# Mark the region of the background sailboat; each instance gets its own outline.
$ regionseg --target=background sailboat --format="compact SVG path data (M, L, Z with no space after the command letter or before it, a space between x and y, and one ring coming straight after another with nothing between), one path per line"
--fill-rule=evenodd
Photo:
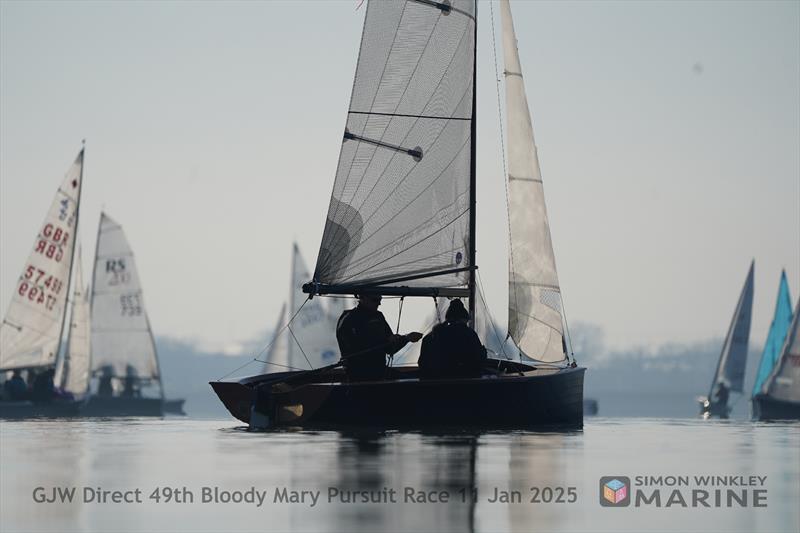
M94 264L91 297L91 319L92 375L98 379L98 387L83 411L87 416L161 416L163 412L163 389L155 344L144 304L143 294L133 253L121 226L106 214L102 212L99 224Z
M728 403L730 392L742 393L749 340L754 286L754 260L751 264L727 333L719 359L716 371L707 397L699 399L703 416L713 416L728 417L730 410Z
M83 174L84 151L82 149L63 180L49 209L15 288L10 305L0 327L0 372L12 370L25 370L30 385L34 384L36 374L41 375L51 386L56 363L60 352L67 311L67 305L78 224ZM19 417L67 414L74 414L77 410L77 402L54 402L44 394L34 394L36 402L26 401L0 401L0 417Z
M792 321L792 305L785 270L781 275L775 309L773 318L763 350L756 377L754 382L752 395L753 399L753 412L756 412L755 397L767 391L764 385L779 361L784 343Z
M301 287L310 275L296 242L293 246L290 288L288 303L283 304L265 360L264 373L318 368L333 363L339 359L339 351L335 333L338 319L344 309L356 305L352 299L344 298L327 299L317 298L308 300Z
M753 409L754 417L761 420L782 419L800 419L800 300L794 310L792 322L785 340L778 360L762 386L761 391L753 397Z

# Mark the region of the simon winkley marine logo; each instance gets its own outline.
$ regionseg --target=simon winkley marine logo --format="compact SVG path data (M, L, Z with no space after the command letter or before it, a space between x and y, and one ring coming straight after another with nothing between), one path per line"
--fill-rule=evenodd
M602 476L599 482L599 501L601 505L605 507L627 507L630 503L630 479L625 476Z

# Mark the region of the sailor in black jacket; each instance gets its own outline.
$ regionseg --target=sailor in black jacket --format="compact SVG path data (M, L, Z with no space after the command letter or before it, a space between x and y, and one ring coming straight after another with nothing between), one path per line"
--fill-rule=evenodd
M384 379L386 372L386 355L394 354L409 342L417 342L422 338L422 334L417 332L401 335L394 334L378 307L381 302L381 295L360 295L358 306L353 309L344 311L338 320L336 334L345 369L350 380L357 381Z
M420 376L424 378L467 377L477 377L481 375L482 369L487 358L486 350L475 331L468 326L469 314L460 300L456 299L450 303L445 316L446 321L434 327L432 331L423 340L419 362Z

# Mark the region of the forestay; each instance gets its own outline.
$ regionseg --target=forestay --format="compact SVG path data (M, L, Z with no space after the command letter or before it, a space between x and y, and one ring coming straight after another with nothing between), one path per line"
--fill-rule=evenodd
M768 377L772 372L779 360L786 336L792 321L792 305L785 270L781 276L773 320L764 346L760 363L753 388L753 396L766 390L761 391Z
M128 376L143 379L160 379L156 352L144 303L143 296L134 256L121 226L103 212L100 219L92 285L91 319L92 369L94 374L100 375L110 372L113 377L122 378Z
M754 262L752 262L744 285L739 298L723 347L718 363L717 369L708 397L713 398L718 384L723 383L732 392L743 392L743 386L750 330L754 282Z
M89 296L83 284L82 264L81 255L79 247L74 268L75 272L73 283L74 288L69 325L67 349L57 366L54 382L60 389L71 393L78 399L87 393L89 386L90 350Z
M358 286L369 284L391 285L394 280L413 277L401 284L410 287L455 287L467 284L469 261L469 213L475 29L475 4L471 1L410 0L394 2L372 1L368 4L351 100L329 210L313 279L320 284Z
M767 394L773 399L796 403L800 403L800 300L794 309L794 317L779 360L772 374L768 379L766 384Z
M501 0L501 10L505 71L508 160L508 185L510 228L511 232L509 274L509 333L524 355L531 359L548 362L562 361L566 358L563 334L562 301L545 202L542 179L517 47L517 42L508 0Z
M56 194L34 243L33 248L16 284L10 304L0 329L0 370L19 368L48 366L54 364L60 347L64 321L79 210L84 151L81 150L65 177Z

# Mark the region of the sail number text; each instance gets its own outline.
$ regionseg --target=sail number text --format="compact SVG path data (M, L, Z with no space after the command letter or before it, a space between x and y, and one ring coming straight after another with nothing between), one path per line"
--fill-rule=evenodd
M32 302L42 305L49 311L54 308L63 287L63 282L55 276L46 274L48 273L32 265L28 265L24 272L23 278L18 287L18 295Z

